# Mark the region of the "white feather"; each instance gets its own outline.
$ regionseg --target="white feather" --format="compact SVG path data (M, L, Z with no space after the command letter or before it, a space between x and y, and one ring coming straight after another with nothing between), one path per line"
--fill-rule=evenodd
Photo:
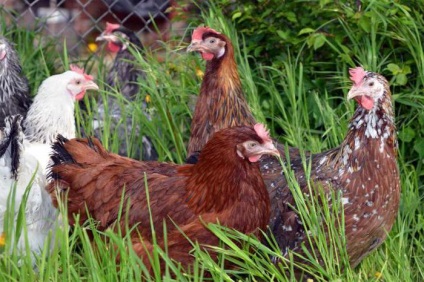
M4 219L9 195L13 188L16 187L15 206L15 217L23 198L26 189L30 185L29 195L25 210L27 229L27 238L31 253L39 253L43 250L46 239L49 233L54 230L55 226L58 222L58 211L54 208L50 196L45 189L47 182L46 177L52 151L51 146L58 134L71 138L75 138L75 123L74 108L75 96L83 90L83 83L74 83L76 79L87 81L83 74L72 71L49 77L42 83L24 122L25 134L21 136L18 174L17 181L14 180L11 170L11 145L0 159L0 232L4 232ZM25 237L21 236L17 244L21 250L25 250ZM6 128L1 134L2 138L7 138L8 133Z
M35 147L26 140L23 143L20 158L20 165L18 171L18 181L13 180L10 168L10 148L0 160L1 167L0 168L2 181L0 184L0 232L4 233L4 217L8 203L8 197L13 195L9 193L15 188L14 208L16 216L23 199L24 194L28 186L31 185L26 206L25 213L29 246L32 253L38 254L43 250L44 241L54 226L57 216L57 212L53 205L50 197L45 189L46 183L46 166L49 159L44 157L39 160L33 153L37 151L37 155L42 156L41 151L47 152L50 150L49 145L43 144ZM20 250L25 250L25 237L21 236L17 244Z

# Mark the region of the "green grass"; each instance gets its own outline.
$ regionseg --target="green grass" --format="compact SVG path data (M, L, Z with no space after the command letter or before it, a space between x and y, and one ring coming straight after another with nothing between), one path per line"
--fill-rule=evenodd
M350 83L347 78L348 68L358 64L375 71L383 72L393 84L396 118L400 134L399 161L402 189L401 204L398 218L385 243L369 256L355 269L349 268L343 248L343 213L340 207L320 207L318 201L304 198L290 171L286 171L299 210L305 223L315 233L309 240L314 240L324 260L322 267L313 262L319 254L310 253L305 255L313 264L304 268L318 281L424 281L424 214L422 177L424 173L421 160L411 153L410 129L423 122L424 48L422 44L424 23L410 11L404 11L404 16L411 18L411 25L396 25L395 19L385 18L377 1L372 1L364 8L377 17L370 24L370 33L359 37L344 18L337 18L351 48L349 52L329 39L327 52L336 52L342 59L336 62L333 72L313 72L301 58L308 48L305 44L300 50L286 49L280 50L288 60L282 61L280 67L252 63L257 59L242 46L250 39L237 33L233 24L224 19L221 12L214 7L202 13L200 21L230 36L234 46L244 90L254 115L259 121L266 122L273 135L283 143L316 153L337 146L344 138L348 122L356 106L345 99ZM94 244L91 244L87 231L95 228L95 223L89 222L82 226L76 225L71 232L65 215L63 227L56 230L53 252L44 251L37 259L37 272L33 269L29 254L22 260L9 240L7 247L11 247L11 256L4 249L0 261L0 281L143 281L142 277L154 281L202 281L206 271L210 273L213 281L281 281L293 279L292 275L294 254L290 254L284 271L270 262L269 256L281 256L276 248L265 246L255 239L215 225L210 226L211 230L223 240L223 246L215 248L223 255L217 263L198 246L194 245L195 265L192 273L183 273L177 264L167 259L166 250L155 249L154 261L163 256L169 268L163 274L157 269L152 277L148 276L141 261L132 251L128 251L129 241L110 231L93 233ZM193 99L199 92L201 78L196 75L196 69L204 70L204 62L195 54L187 54L184 49L186 45L180 37L163 45L163 61L158 62L154 53L133 51L138 65L147 72L147 79L140 82L140 94L136 102L120 100L123 105L132 104L132 112L127 112L140 127L140 133L150 136L158 152L160 161L184 162L193 107ZM108 69L101 56L79 61L63 53L52 52L54 45L48 39L41 48L32 44L41 37L37 32L20 29L16 27L6 29L3 21L2 32L14 40L34 93L44 78L67 68L68 64L77 62L95 77L101 89L98 95L90 94L83 98L89 112L77 110L77 123L84 127L85 132L92 133L91 122L96 116L96 100L111 95L120 97L118 92L105 86L103 80ZM409 42L402 51L411 55L415 72L407 78L412 84L401 85L396 82L397 77L388 75L387 69L390 63L400 65L404 63L397 49L380 51L383 46L392 46L391 41ZM121 145L115 132L109 132L107 127L100 139L107 149L116 152ZM151 99L148 108L153 118L149 122L141 112L139 105L149 95ZM135 148L142 142L134 133L129 132L122 140ZM318 223L318 217L323 218L330 235L329 244L323 234L323 225ZM224 269L223 260L229 260L238 265L238 269ZM23 225L22 215L15 224L19 233ZM118 252L123 260L118 270L115 258ZM245 242L242 246L232 243L236 240ZM323 84L312 83L320 79L327 81ZM7 228L8 235L14 232L13 228ZM326 64L315 60L314 64ZM267 238L272 246L273 238Z

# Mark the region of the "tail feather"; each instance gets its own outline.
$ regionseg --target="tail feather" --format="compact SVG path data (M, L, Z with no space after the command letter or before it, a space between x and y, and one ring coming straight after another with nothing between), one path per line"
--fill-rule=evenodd
M56 141L52 146L52 152L51 158L52 162L52 166L61 164L66 163L75 163L75 160L73 159L71 154L65 149L65 143L69 141L69 140L60 134L56 137Z
M99 160L103 160L109 153L104 149L99 140L95 138L77 138L69 140L61 135L58 135L56 141L52 146L51 164L49 168L48 179L53 180L58 180L62 179L61 175L55 172L57 167L62 167L65 165L71 165L75 168L79 167L83 168L91 163L99 162ZM66 175L62 171L62 176Z
M23 116L19 115L12 116L6 117L5 122L5 127L2 132L2 139L0 143L0 158L7 159L11 163L7 164L10 168L12 176L16 181L18 176L18 171L20 163L20 158L23 147L23 141L24 137L22 129L22 122Z
M58 136L55 143L52 146L51 164L48 169L48 184L46 189L52 198L53 204L57 207L59 202L67 201L68 205L68 213L79 213L83 219L85 212L85 199L90 199L91 195L95 192L96 186L91 183L104 174L104 168L102 164L106 163L108 158L113 158L113 154L109 154L102 146L99 140L95 138L76 138L68 140L62 136ZM74 220L70 218L70 223Z

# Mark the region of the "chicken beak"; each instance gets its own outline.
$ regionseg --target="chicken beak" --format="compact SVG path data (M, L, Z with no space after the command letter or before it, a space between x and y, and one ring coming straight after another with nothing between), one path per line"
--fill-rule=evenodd
M191 52L198 51L202 48L202 45L200 43L203 41L199 40L192 40L191 44L187 47L187 52Z
M360 87L353 86L348 93L347 98L348 100L352 100L350 99L360 96L364 94Z
M263 155L272 155L279 158L280 154L278 150L275 146L272 141L270 141L261 145L261 149L260 154Z
M112 34L107 34L105 32L101 33L98 37L97 36L95 40L96 42L101 41L116 41L116 36Z
M99 90L99 88L97 84L90 80L88 81L86 81L83 86L85 90Z
M101 33L98 37L97 36L95 40L96 42L100 41L104 41L105 40L105 36L104 38L105 34L103 33Z

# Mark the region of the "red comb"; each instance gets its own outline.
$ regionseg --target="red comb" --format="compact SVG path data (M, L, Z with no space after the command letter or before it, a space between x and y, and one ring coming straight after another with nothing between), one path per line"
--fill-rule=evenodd
M266 128L264 124L258 123L254 125L254 129L258 136L265 142L271 141L271 139L269 135L269 131Z
M217 34L221 34L219 32L215 31L215 30L208 27L197 27L193 32L192 36L192 40L202 40L202 37L205 32L213 32Z
M355 67L357 68L352 68L349 70L350 78L354 84L356 86L360 84L360 83L366 75L366 71L361 67Z
M71 64L70 66L70 70L83 75L85 79L89 80L93 80L93 76L89 75L85 73L84 74L84 70L83 68L79 68L78 66Z
M120 28L120 25L118 24L114 24L107 22L106 23L106 30L105 28L106 33L111 33L116 29Z

